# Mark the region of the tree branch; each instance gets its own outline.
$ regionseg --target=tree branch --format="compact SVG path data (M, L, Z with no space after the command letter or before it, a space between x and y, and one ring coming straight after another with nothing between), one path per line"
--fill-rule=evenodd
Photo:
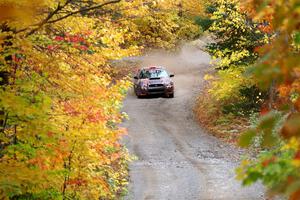
M78 11L71 12L63 16L53 20L51 20L54 16L58 14L58 12L65 8L68 4L72 2L72 0L68 0L62 5L58 4L55 10L48 14L48 15L45 19L38 23L30 25L30 26L19 30L14 32L15 34L20 33L26 31L31 27L37 26L37 27L33 29L28 33L25 35L27 36L31 35L41 28L43 25L57 22L82 12L85 12L101 8L107 5L121 2L121 0L113 0L105 2L99 5L96 5L91 7L80 9L76 10Z
M60 4L59 2L56 8L53 12L50 12L46 18L39 23L33 26L37 26L37 27L31 30L26 36L28 36L32 34L38 30L44 25L48 23L49 20L61 10L69 4L72 0L68 0L63 4L65 5L60 5Z
M78 11L71 12L61 17L54 20L48 21L48 23L54 23L60 21L73 15L75 15L82 12L85 12L101 8L107 5L112 4L118 3L122 0L111 0L113 1L109 1L99 5L94 6L87 8L76 10Z
M4 133L4 132L6 128L8 117L8 111L5 115L5 117L3 121L2 127L0 128L0 132L3 133Z

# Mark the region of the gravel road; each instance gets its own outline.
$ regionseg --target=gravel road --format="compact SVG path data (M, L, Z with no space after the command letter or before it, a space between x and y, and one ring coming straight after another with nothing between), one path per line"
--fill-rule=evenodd
M207 134L198 124L194 119L192 109L196 97L204 83L203 77L208 68L210 59L208 55L195 48L185 46L180 53L172 55L161 52L157 52L142 58L144 65L162 65L175 74L174 80L175 86L175 98L171 99L159 97L154 97L138 99L134 96L133 91L130 91L124 105L124 111L128 113L130 120L124 122L123 126L128 128L129 134L124 140L125 145L129 148L130 152L138 157L139 159L130 164L130 180L129 193L126 199L131 200L241 200L264 199L264 191L262 186L258 185L248 188L241 187L239 182L235 180L234 170L238 163L239 158L241 154L241 150L223 143L217 139Z

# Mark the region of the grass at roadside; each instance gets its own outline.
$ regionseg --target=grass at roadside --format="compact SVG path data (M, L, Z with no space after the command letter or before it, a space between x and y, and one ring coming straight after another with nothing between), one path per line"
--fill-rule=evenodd
M218 138L226 142L231 143L237 143L238 139L242 132L248 128L250 124L248 117L236 116L232 114L224 114L222 111L222 107L220 103L211 97L208 91L211 84L207 84L202 91L197 99L194 109L195 114L197 119L202 127L206 129L209 133Z

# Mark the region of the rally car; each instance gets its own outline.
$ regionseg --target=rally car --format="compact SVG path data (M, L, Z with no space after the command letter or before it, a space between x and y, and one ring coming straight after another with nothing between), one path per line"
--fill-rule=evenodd
M152 66L150 67L142 68L138 70L138 71L134 77L134 90L137 97L148 96L148 95L159 94L172 98L174 97L174 84L170 77L174 77L174 75L173 74L169 74L163 67L156 66Z

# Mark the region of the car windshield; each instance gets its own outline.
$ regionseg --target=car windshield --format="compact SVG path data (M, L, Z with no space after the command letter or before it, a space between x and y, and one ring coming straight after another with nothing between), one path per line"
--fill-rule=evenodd
M165 70L161 69L151 69L149 70L142 70L140 74L140 78L161 78L168 77L168 74Z

